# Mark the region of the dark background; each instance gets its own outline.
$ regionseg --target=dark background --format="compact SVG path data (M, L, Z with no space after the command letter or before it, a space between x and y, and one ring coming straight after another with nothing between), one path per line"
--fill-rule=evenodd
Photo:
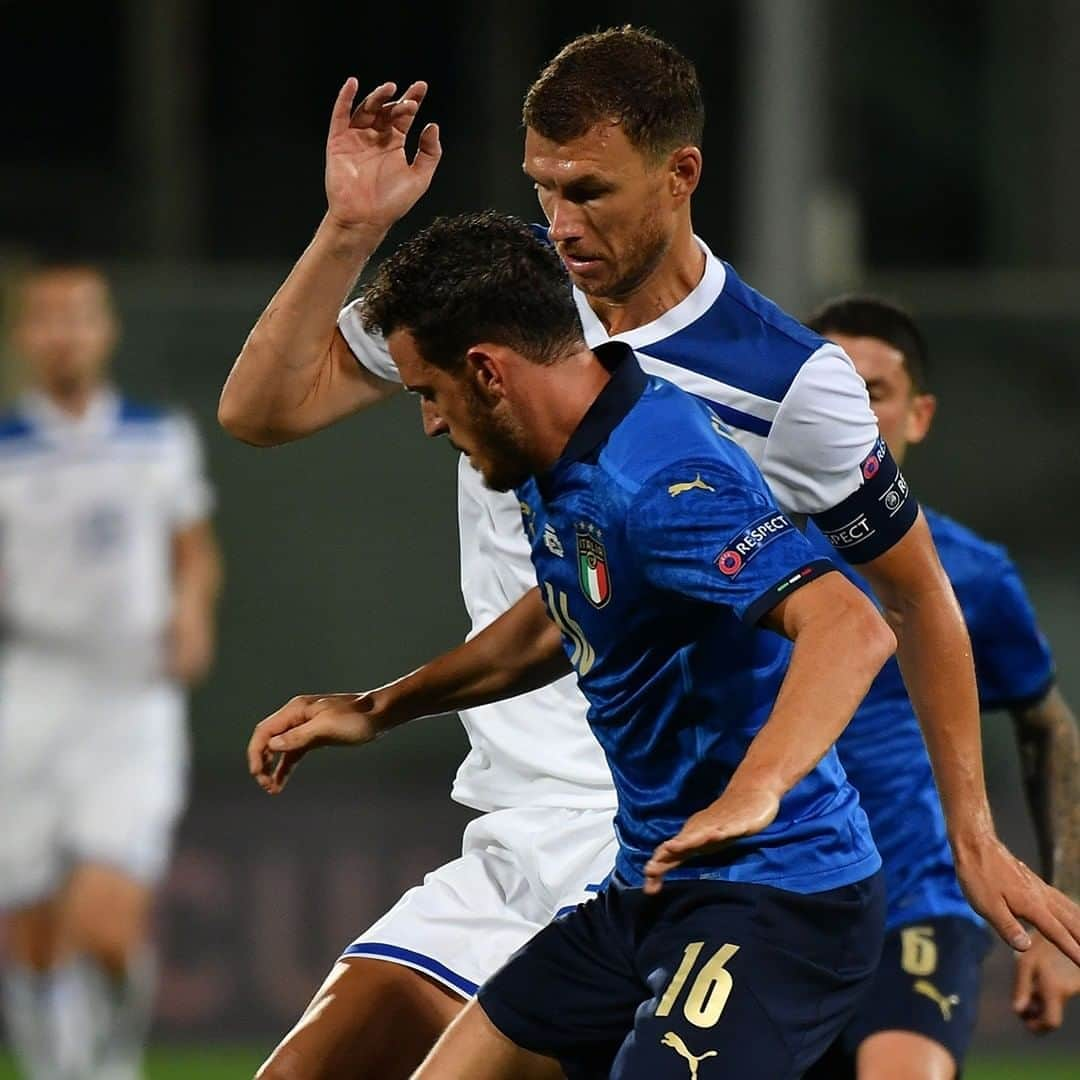
M694 206L696 231L757 286L799 312L842 288L872 288L904 301L924 318L943 404L935 436L906 469L922 498L1009 547L1027 578L1074 703L1080 576L1076 557L1080 301L1080 5L1069 1L716 0L708 4L621 3L523 4L477 0L437 8L397 5L178 0L38 5L0 1L0 99L5 103L0 155L0 283L36 255L98 259L112 272L125 325L116 377L133 394L180 403L196 416L206 438L228 568L217 669L193 700L194 798L161 914L167 957L162 1032L202 1041L280 1034L344 944L428 868L453 855L462 819L445 797L464 740L453 718L427 721L361 752L326 753L308 763L276 805L264 800L245 777L241 752L252 724L296 691L363 688L398 674L461 638L466 623L458 592L453 454L445 444L423 441L414 405L403 399L296 446L256 451L230 441L214 424L216 394L247 331L323 212L322 149L329 108L343 78L431 82L423 117L440 121L445 154L431 192L393 235L399 239L437 214L489 206L540 216L521 169L520 97L544 61L577 32L627 21L650 26L696 60L707 97L706 172ZM1007 721L988 718L988 768L1001 829L1033 859ZM980 1044L1022 1039L1007 1010L1008 957L997 949ZM1058 1043L1080 1044L1076 1014Z

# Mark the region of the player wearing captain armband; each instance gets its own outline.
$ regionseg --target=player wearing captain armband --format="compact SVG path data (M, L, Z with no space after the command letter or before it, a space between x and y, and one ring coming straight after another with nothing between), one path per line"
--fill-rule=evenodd
M278 790L307 749L330 742L359 742L416 717L495 701L549 681L572 665L589 704L589 725L606 754L618 799L614 871L600 893L542 930L483 985L416 1076L518 1080L558 1062L569 1077L683 1078L686 1055L723 1054L728 1071L744 1080L799 1078L849 1018L878 959L882 932L880 862L862 812L831 747L895 643L871 603L812 548L771 496L760 473L704 402L643 371L629 346L615 341L589 351L556 254L516 220L487 214L440 221L388 258L364 299L364 317L385 334L404 384L432 408L485 484L499 492L515 488L540 587L463 646L374 693L299 700L258 725L248 752L251 770L268 790Z
M1026 917L1079 960L1080 912L1016 861L996 838L985 799L970 644L922 515L880 440L863 383L842 350L799 324L750 287L693 232L690 205L701 176L702 101L693 66L670 45L643 31L625 28L579 37L549 62L526 96L524 168L536 187L550 240L563 261L590 348L614 339L632 347L642 368L708 400L717 422L759 464L780 507L794 523L813 517L832 535L839 555L860 565L898 634L900 660L931 749L962 881L973 902L1018 949L1029 944L1016 916ZM349 947L302 1020L270 1057L263 1076L339 1076L340 1062L389 1078L408 1073L473 990L537 929L602 881L614 856L614 789L605 761L585 722L586 704L570 679L536 692L461 713L472 748L455 781L453 797L484 812L465 832L462 858L438 869ZM441 154L437 127L426 124L411 158L404 145L426 92L425 84L377 87L354 108L357 82L347 81L334 108L325 158L329 210L309 246L252 330L223 389L218 417L235 436L262 446L289 441L361 412L396 391L401 378L381 336L365 328L356 306L345 303L364 265L386 232L428 188ZM462 588L474 635L527 593L536 582L515 497L487 491L465 460L458 469ZM444 421L428 406L422 417L428 434L446 432ZM401 1004L390 1018L382 1006L388 995Z

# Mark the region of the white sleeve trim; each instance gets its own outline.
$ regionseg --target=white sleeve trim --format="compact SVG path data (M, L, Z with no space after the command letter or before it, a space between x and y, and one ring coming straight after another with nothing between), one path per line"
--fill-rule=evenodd
M777 411L762 459L762 470L782 507L799 515L813 515L835 507L860 487L862 480L861 465L878 440L878 425L870 406L866 386L842 348L827 342L808 359L796 376Z
M339 312L338 327L358 363L376 376L387 381L400 384L402 380L391 358L384 339L381 334L370 332L363 326L359 311L359 300L354 300Z

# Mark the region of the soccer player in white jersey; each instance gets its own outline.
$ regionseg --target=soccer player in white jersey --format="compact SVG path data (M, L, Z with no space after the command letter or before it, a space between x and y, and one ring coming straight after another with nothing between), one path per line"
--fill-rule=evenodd
M880 468L878 431L863 384L842 352L808 333L745 285L693 235L689 203L701 175L702 104L692 64L649 33L625 28L577 38L549 64L525 99L525 169L536 185L551 237L570 274L590 347L614 336L635 348L642 366L706 397L762 468L783 508L802 517L815 514L845 552L859 557L899 635L901 660L923 721L947 811L960 875L973 902L1016 948L1029 947L1018 917L1028 918L1078 958L1076 909L1015 860L996 838L985 799L973 673L965 630L922 517L912 512L902 537L888 518L914 506L898 473ZM462 858L434 872L348 949L300 1021L263 1067L262 1077L407 1076L471 991L535 930L601 880L612 860L612 795L599 750L587 734L583 701L566 682L462 717L473 747L455 782L454 797L485 812L466 832ZM416 82L397 100L393 83L379 86L353 111L358 82L349 78L335 103L327 145L326 180L329 209L312 242L255 325L224 387L218 418L235 436L256 445L293 440L363 410L394 392L399 382L382 341L363 332L353 307L342 308L364 264L389 229L428 188L441 153L437 126L425 125L411 163L404 143L427 89ZM459 493L463 590L475 633L535 584L515 500L487 491L467 462L461 462ZM302 698L281 710L289 722L348 704ZM425 432L446 433L442 419L424 405ZM879 519L874 485L888 475L880 494L887 515Z
M0 420L0 906L5 912L8 948L3 990L8 1036L30 1080L135 1080L153 1001L154 968L149 921L153 890L166 868L173 828L183 804L187 759L183 687L205 675L213 652L213 613L220 572L198 439L190 422L179 416L126 400L105 380L118 329L105 277L90 266L54 266L31 271L17 289L12 344L28 365L29 389Z

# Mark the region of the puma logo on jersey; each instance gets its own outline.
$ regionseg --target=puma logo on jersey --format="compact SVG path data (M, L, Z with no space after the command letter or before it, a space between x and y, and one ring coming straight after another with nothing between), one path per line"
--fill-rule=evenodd
M718 1056L718 1052L710 1049L701 1055L693 1055L678 1034L668 1031L661 1040L661 1045L667 1046L673 1049L688 1062L691 1080L697 1080L699 1064L707 1058Z
M700 490L714 492L714 488L703 481L699 473L693 481L676 483L668 487L669 495L673 498L692 490Z
M915 982L914 987L915 992L924 995L938 1005L946 1022L952 1021L952 1009L960 1003L960 997L954 994L943 996L938 989L925 979L920 979Z
M560 558L564 558L564 548L555 530L551 524L546 523L543 533L543 538L545 545L552 555Z

